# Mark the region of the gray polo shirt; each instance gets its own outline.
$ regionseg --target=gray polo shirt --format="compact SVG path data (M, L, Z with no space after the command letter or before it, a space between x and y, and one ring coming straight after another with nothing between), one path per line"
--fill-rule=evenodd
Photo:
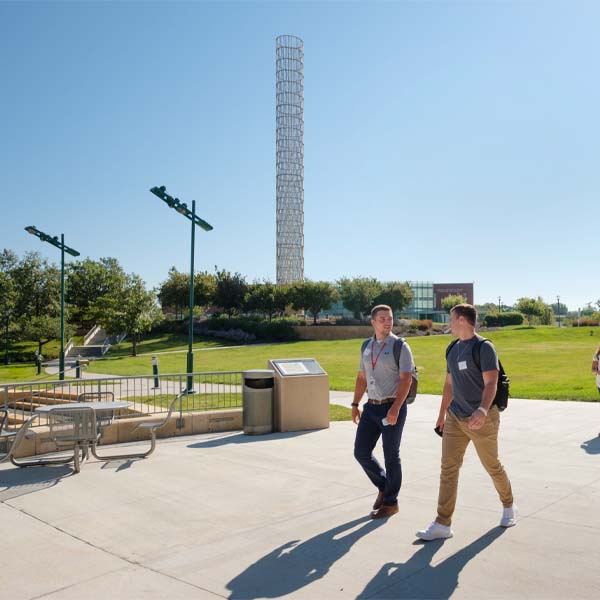
M378 400L395 397L399 383L399 372L413 372L414 366L412 352L408 343L404 342L400 353L399 368L395 360L393 351L394 341L399 338L391 332L387 337L378 342L373 336L360 356L359 371L364 372L367 380L367 390L368 398ZM377 363L373 370L373 362Z
M484 339L480 336L476 335L468 340L459 340L451 349L447 358L447 372L451 374L453 387L453 397L449 409L457 416L461 418L469 417L480 405L484 386L482 371L499 370L498 357L495 349L491 342L481 344L480 364L481 370L477 367L473 359L473 348L477 339Z

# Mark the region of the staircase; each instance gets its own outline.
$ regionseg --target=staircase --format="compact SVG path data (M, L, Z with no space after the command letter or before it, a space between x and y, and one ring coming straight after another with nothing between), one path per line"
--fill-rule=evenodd
M125 334L116 337L107 335L105 331L100 326L96 325L84 336L83 346L73 346L67 353L66 358L73 360L79 358L98 358L104 355L112 345L118 343L124 339Z

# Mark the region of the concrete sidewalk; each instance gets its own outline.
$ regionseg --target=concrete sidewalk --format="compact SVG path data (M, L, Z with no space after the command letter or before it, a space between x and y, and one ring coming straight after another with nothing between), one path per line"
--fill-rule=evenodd
M1 598L252 598L507 598L597 598L600 584L600 404L513 400L502 418L501 455L513 484L520 515L519 525L506 531L498 527L501 508L491 482L470 447L461 474L453 539L422 544L413 534L434 518L439 474L440 439L432 432L440 397L420 396L410 408L402 445L404 477L399 513L385 522L373 522L368 515L376 493L351 455L355 428L351 422L334 423L326 430L250 437L234 432L159 440L156 453L144 461L86 462L77 476L66 467L20 469L0 464L0 533L2 556ZM346 402L348 396L332 394L332 401Z

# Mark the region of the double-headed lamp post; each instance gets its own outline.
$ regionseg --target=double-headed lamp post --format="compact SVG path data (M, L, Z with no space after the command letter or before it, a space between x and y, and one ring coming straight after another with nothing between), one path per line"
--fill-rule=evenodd
M60 344L59 367L59 379L64 381L65 373L64 335L64 256L65 252L75 257L80 255L80 253L64 244L64 234L61 233L59 241L58 235L53 237L39 230L34 225L23 228L29 233L36 236L42 241L47 242L61 250L61 283L60 306Z
M150 191L172 208L187 218L191 221L191 249L190 272L189 303L189 322L188 343L187 366L187 393L193 393L193 375L194 370L193 365L193 317L194 295L194 262L195 240L195 227L198 226L206 231L210 231L214 228L205 221L198 217L195 212L195 200L192 201L192 209L190 211L185 203L181 203L178 198L174 198L167 193L165 186L151 188Z

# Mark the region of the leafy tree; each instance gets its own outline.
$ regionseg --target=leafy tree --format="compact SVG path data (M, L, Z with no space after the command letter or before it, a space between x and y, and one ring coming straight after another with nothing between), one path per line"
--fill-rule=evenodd
M65 299L71 306L70 316L82 327L91 325L93 320L89 308L101 297L107 295L118 296L123 288L126 277L125 273L115 258L101 258L98 262L88 258L68 264L66 269L65 292Z
M175 267L171 267L167 280L161 284L158 294L158 298L163 309L168 308L174 309L176 318L184 315L189 307L189 273L181 273ZM216 280L213 274L206 272L194 273L194 306L206 306L212 303L216 288Z
M295 310L308 310L313 314L314 323L316 323L320 312L324 309L328 308L339 299L339 292L333 285L328 282L315 282L308 280L293 284L291 288L291 295L292 305Z
M29 340L34 341L38 344L38 353L42 354L43 346L54 339L60 339L60 317L47 315L35 315L21 320L20 324L22 337ZM75 330L73 326L69 324L65 313L65 338L68 339L73 335Z
M215 279L216 287L214 297L214 302L227 313L230 318L234 314L242 309L248 286L243 276L237 272L233 274L223 269L219 271L215 266Z
M256 282L249 285L244 299L244 307L246 311L260 313L268 317L270 322L274 314L284 311L286 307L290 302L290 297L289 286L278 286L269 281L261 282Z
M515 306L517 311L522 313L527 318L528 326L531 326L533 317L541 317L544 313L544 304L538 299L524 297L517 300L517 302Z
M36 252L30 252L25 255L12 270L12 277L15 284L16 295L15 306L15 311L20 320L33 317L50 316L60 316L60 272L55 266L51 266L46 259L42 259L40 254Z
M137 357L137 344L143 334L148 332L163 319L162 313L156 302L155 292L146 290L143 280L138 275L132 274L126 276L125 286L119 296L106 295L99 298L94 305L94 313L97 321L109 335L116 335L126 332L132 342L132 355Z
M160 286L158 294L158 299L163 309L169 308L174 309L176 318L183 314L183 310L189 302L189 274L180 273L173 265L169 271L167 280L163 282Z
M381 282L374 278L361 277L351 278L344 277L338 280L340 296L345 307L354 313L355 318L359 319L370 312L371 308L375 305L375 299L380 295L383 290Z
M216 290L216 276L206 271L195 273L194 280L194 302L195 306L205 307L213 303L214 301ZM189 277L188 279L188 287L189 285Z
M0 261L0 317L2 330L8 337L10 334L10 324L15 306L16 294L14 283L9 272L4 272L2 269L2 264ZM8 340L5 340L6 344L8 348ZM6 356L6 360L8 360L8 356Z
M394 313L402 311L412 300L413 296L412 290L410 286L407 282L403 283L399 282L388 282L383 285L383 290L373 301L374 305L381 304L385 304L391 307Z
M458 304L465 303L467 299L462 295L448 295L441 300L441 304L443 309L448 313L450 313L451 309Z

